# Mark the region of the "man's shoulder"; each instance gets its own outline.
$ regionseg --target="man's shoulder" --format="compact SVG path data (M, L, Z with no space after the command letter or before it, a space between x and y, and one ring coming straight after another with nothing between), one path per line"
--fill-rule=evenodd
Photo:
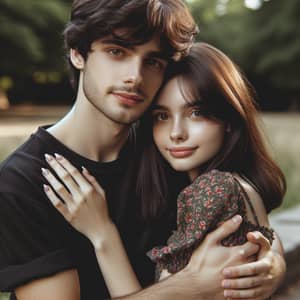
M44 153L47 149L46 145L38 141L35 133L31 137L20 146L11 154L0 164L0 192L8 192L12 191L17 192L24 192L29 189L31 184L37 183L42 180L41 173L41 167L46 167L46 164L43 158Z

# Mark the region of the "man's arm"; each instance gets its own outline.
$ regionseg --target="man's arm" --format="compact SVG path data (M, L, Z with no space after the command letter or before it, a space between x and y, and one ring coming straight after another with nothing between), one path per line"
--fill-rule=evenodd
M237 230L241 222L241 217L237 216L225 222L213 232L209 233L201 244L194 252L188 265L181 271L137 293L114 299L131 300L142 300L146 299L165 300L169 299L180 300L191 299L189 300L220 299L224 299L223 290L221 286L222 274L222 270L227 266L239 264L244 264L248 261L248 257L255 255L259 249L257 245L249 242L241 246L229 247L224 247L220 244L222 240L233 232Z
M258 252L259 248L257 244L249 242L241 246L229 247L224 247L219 243L227 236L237 230L241 222L241 217L237 216L227 221L214 231L207 235L203 242L194 252L188 265L181 271L139 292L126 296L113 299L134 300L152 299L159 300L165 300L170 299L175 300L188 299L192 300L211 299L224 299L223 290L221 286L222 276L222 272L225 267L233 265L245 264L249 261L249 257L253 256ZM78 275L76 271L72 270L47 278L34 281L17 289L18 300L48 299L69 300L80 300ZM253 288L253 283L250 278L248 286ZM262 299L255 296L253 299ZM236 291L242 293L244 290Z
M74 269L61 272L52 276L36 280L22 286L16 288L15 292L18 300L41 300L39 299L48 300L80 300L80 288L78 275L77 270Z
M252 243L248 243L242 246L232 247L224 247L220 246L220 241L233 232L239 227L241 221L240 217L228 221L207 236L201 245L194 253L188 265L181 271L137 293L115 299L135 300L152 299L158 300L162 299L183 300L188 299L192 300L195 299L199 300L214 297L214 299L224 299L221 285L222 271L225 266L231 265L238 261L241 263L245 262L246 257L258 251L258 246ZM76 270L71 270L59 273L53 276L33 281L16 289L17 300L50 300L54 299L59 300L80 300L80 293L78 275Z

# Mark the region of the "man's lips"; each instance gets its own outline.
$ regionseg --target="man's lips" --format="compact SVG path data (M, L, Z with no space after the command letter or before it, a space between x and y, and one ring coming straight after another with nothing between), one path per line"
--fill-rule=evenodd
M189 156L193 154L194 152L198 147L173 147L171 148L167 148L167 149L171 155L172 156L175 158L184 158Z
M121 102L129 105L133 105L141 102L145 99L144 98L138 94L134 93L116 92L112 92L112 94L118 98Z

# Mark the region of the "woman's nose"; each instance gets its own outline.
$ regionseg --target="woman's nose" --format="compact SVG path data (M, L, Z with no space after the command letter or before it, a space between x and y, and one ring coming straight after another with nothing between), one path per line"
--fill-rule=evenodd
M187 132L185 127L182 121L178 120L175 120L174 122L170 133L170 137L172 141L177 141L177 142L186 140L187 136Z

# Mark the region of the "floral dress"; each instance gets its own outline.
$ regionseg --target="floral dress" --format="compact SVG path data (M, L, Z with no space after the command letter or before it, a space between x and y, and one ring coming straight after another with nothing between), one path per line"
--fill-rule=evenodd
M152 249L147 254L156 264L156 279L159 279L160 274L163 269L167 269L169 273L176 273L185 267L188 263L193 252L209 232L213 231L219 224L237 214L243 216L243 221L238 230L223 240L222 243L225 246L241 245L247 241L246 234L251 231L260 231L272 244L273 238L273 230L264 226L260 226L256 214L247 194L237 179L230 173L213 170L201 175L180 193L177 199L177 229L169 238L167 242L167 246L159 246ZM246 214L246 201L248 204L254 217L256 225L249 221Z

